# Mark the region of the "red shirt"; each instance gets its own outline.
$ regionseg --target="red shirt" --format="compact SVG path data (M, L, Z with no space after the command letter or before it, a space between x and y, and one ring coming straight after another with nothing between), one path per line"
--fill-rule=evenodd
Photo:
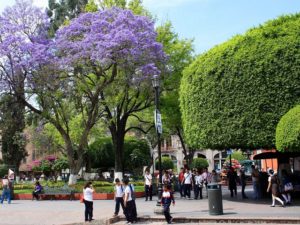
M182 182L183 182L184 178L184 174L185 173L181 172L179 174L179 181Z

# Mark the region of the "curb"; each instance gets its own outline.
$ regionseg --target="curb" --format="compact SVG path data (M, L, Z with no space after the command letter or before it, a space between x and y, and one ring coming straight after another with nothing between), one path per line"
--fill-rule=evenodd
M214 217L206 218L194 218L178 217L174 217L173 220L174 223L206 223L215 223L232 224L239 223L260 224L300 224L300 217L299 219L293 218L241 218L233 218L235 217L227 218ZM163 217L138 217L138 222L165 222L165 218ZM124 216L120 217L110 218L113 220L109 220L110 224L116 223L122 221L126 221Z

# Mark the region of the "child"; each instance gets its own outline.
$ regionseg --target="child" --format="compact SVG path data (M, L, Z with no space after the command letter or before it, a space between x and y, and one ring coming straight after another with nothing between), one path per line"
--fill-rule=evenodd
M115 182L116 184L114 189L115 191L114 200L115 198L115 209L114 216L117 216L119 212L120 206L120 204L123 210L124 213L124 202L123 198L124 196L124 192L123 187L119 179L117 178L116 177Z
M161 204L162 204L164 209L164 213L166 220L169 223L167 224L171 224L173 219L170 214L170 206L172 201L174 207L175 203L175 201L173 195L173 194L170 189L172 188L168 187L170 186L164 185L164 189L162 195Z

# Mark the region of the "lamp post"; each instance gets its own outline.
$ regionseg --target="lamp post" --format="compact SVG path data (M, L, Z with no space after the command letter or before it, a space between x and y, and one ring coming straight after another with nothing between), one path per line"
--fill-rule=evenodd
M154 115L155 125L157 137L158 158L159 177L158 190L158 195L157 206L160 206L160 204L162 193L162 174L161 155L161 136L162 130L161 115L159 111L159 85L160 87L159 77L158 75L154 75L152 79L152 84L155 91L155 110Z

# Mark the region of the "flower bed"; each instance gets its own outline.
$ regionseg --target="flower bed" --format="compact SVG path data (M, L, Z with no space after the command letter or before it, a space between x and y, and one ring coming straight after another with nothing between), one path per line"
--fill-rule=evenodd
M112 193L94 193L93 198L95 200L111 200L114 198L114 194ZM26 193L21 193L19 194L15 194L14 197L15 200L32 200L32 194ZM70 196L69 195L65 195L59 194L60 195L55 195L55 200L69 200L70 198ZM80 193L75 193L74 196L73 200L79 200L81 195L83 195ZM139 198L144 197L144 192L136 192L136 197ZM49 196L41 195L41 199L44 200L49 200L52 198Z

